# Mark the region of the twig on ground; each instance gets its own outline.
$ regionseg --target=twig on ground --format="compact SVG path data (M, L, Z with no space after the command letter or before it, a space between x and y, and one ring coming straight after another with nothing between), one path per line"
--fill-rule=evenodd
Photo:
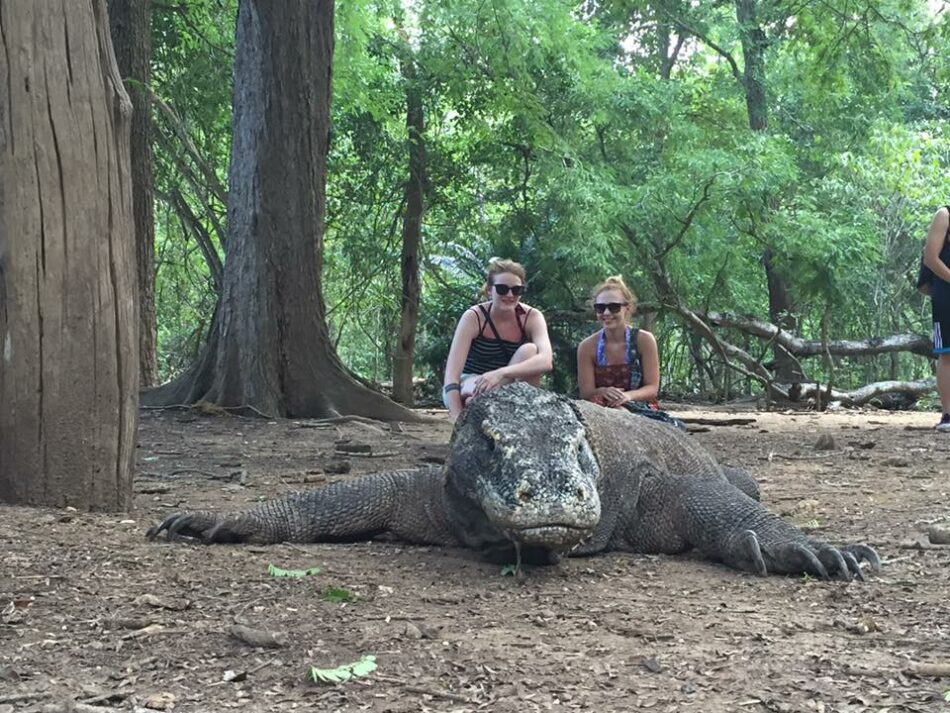
M168 477L184 474L199 474L214 479L221 479L225 476L218 475L210 472L191 468L186 468L182 469L177 469L168 473Z
M374 458L392 457L400 455L396 451L375 452L377 453L372 452L364 453L338 450L334 452L334 456L341 457Z
M25 693L6 695L0 695L0 704L8 704L17 703L34 700L39 700L49 698L52 694L45 692L34 692L30 693Z
M843 454L847 452L843 450L828 450L817 454L801 455L786 455L773 452L766 456L760 456L759 460L771 461L775 459L780 459L790 461L805 461L825 459L829 457Z

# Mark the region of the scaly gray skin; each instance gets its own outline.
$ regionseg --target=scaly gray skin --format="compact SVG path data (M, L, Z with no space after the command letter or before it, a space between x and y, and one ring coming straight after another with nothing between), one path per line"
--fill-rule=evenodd
M446 465L370 475L263 504L250 511L224 515L207 512L176 513L148 531L148 538L190 536L209 542L296 542L349 541L388 533L411 543L471 547L493 560L512 561L516 552L528 561L555 562L563 553L584 555L613 550L648 553L679 553L694 548L733 567L758 573L810 574L819 577L862 578L861 560L878 570L881 562L872 548L859 544L835 547L812 539L759 504L757 485L745 471L721 466L697 442L673 427L627 412L572 400L517 382L473 399L456 424Z

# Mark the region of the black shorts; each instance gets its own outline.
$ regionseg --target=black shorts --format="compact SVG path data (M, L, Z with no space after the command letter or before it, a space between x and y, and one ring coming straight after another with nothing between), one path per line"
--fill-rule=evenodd
M932 292L931 296L933 320L933 348L934 354L950 354L950 284L935 277L932 282Z

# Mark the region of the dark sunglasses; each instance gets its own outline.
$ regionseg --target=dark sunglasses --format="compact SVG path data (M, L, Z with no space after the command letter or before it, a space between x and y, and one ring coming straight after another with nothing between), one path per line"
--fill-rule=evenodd
M524 285L508 285L499 283L492 285L499 296L506 296L509 292L516 297L521 296L525 289Z
M621 310L621 309L629 304L628 302L619 303L615 302L609 303L594 303L594 309L597 314L602 314L608 310L613 314L618 314Z

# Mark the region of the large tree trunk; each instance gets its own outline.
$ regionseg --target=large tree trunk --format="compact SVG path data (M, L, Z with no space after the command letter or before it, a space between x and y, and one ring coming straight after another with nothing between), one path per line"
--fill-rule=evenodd
M196 365L174 383L143 393L143 401L151 404L192 403L201 400L271 416L322 417L347 413L392 420L414 418L412 413L357 382L340 363L329 338L321 289L327 151L329 138L334 5L332 0L288 0L278 3L261 0L241 0L238 13L234 78L234 110L232 156L229 180L229 235L222 296L206 352Z
M400 328L393 361L393 393L397 401L410 406L413 402L413 357L421 294L419 278L419 255L424 208L426 177L426 156L424 134L425 129L423 103L411 54L403 63L403 70L406 82L408 143L409 147L409 177L405 187L405 208L402 237L401 270L402 287Z
M0 500L11 503L117 510L130 508L138 394L137 321L129 145L130 104L115 63L104 0L81 2L23 2L2 0L0 6L0 356Z
M139 373L141 386L150 386L158 382L155 288L154 225L151 133L151 112L149 96L151 53L151 0L109 0L108 5L112 39L118 67L133 105L133 114L131 124L131 172L138 285L139 325Z

